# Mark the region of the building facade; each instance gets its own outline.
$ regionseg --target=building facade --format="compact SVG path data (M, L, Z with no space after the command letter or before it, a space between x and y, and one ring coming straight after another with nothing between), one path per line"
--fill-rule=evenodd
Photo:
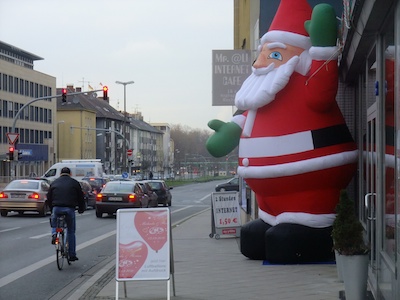
M352 198L356 200L358 216L364 227L365 238L371 248L369 256L368 285L375 299L400 299L400 293L400 208L400 171L399 164L400 146L399 142L400 116L400 2L395 0L319 1L308 0L312 7L319 3L329 3L334 7L340 23L338 43L342 50L339 60L340 80L337 101L353 136L357 142L359 151L358 170L348 190ZM279 4L278 0L245 1L235 0L235 49L257 50L259 38L267 31Z
M54 154L57 150L53 133L56 125L56 104L54 98L56 94L56 78L34 70L34 61L43 59L38 56L3 42L0 42L0 155L0 176L7 182L10 176L27 176L31 174L42 174L56 159ZM7 137L8 133L14 133L18 135L15 146L17 151L23 152L18 162L10 161L6 155L10 142ZM43 97L43 100L35 101L24 109L17 115L21 108L30 101ZM16 129L12 132L14 123Z

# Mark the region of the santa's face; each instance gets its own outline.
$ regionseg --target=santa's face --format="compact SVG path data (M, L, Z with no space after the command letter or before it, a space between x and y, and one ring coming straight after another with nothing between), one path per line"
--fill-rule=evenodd
M266 43L262 48L259 56L253 66L253 73L246 79L241 88L237 93L235 99L235 104L238 109L245 110L255 110L269 103L275 99L275 95L285 87L294 71L299 71L297 66L306 65L303 61L307 61L308 56L305 54L309 52L301 48L276 42Z
M273 62L276 69L277 68L282 65L283 65L289 61L289 59L295 56L300 56L304 49L290 45L277 42L272 43L268 43L264 44L259 55L253 66L255 69L264 68L268 66Z

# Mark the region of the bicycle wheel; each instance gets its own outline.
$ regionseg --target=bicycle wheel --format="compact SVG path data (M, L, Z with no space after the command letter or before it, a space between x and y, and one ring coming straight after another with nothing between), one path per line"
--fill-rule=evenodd
M59 270L62 270L64 262L64 253L65 249L64 238L64 234L63 232L61 233L57 233L58 241L58 242L56 245L56 254L57 266Z

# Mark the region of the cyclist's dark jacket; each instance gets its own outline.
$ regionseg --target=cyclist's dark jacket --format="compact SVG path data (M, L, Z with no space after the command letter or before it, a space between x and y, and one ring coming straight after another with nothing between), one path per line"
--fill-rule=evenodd
M85 204L83 192L79 182L72 178L68 175L62 175L51 183L49 190L47 194L47 200L48 204L51 209L55 206L64 207L69 207L74 208L78 206L79 211L84 211Z

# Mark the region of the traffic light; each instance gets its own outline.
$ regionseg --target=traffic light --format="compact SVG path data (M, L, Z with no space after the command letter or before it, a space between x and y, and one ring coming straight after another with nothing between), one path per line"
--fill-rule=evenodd
M108 100L108 87L107 86L103 86L103 100Z
M9 150L8 157L9 155L9 160L12 160L10 161L14 160L14 154L15 148L13 146L9 146Z
M65 103L66 101L67 94L67 90L68 89L64 88L62 90L62 102Z
M18 161L20 161L21 160L23 155L22 156L22 151L21 150L17 150L18 157Z

